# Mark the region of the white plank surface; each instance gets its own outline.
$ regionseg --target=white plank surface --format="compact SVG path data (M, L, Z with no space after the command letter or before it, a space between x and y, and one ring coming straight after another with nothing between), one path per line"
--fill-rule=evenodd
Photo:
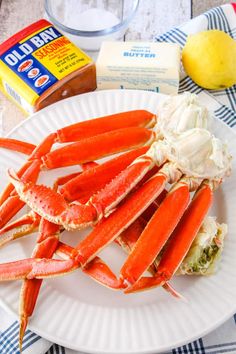
M139 8L136 15L131 24L125 36L125 40L153 40L154 36L164 32L171 28L171 27L176 26L190 19L191 15L191 0L141 0Z
M208 0L204 1L198 0L193 0L192 5L192 17L198 16L200 14L206 11L211 8L225 4L229 3L234 2L234 0L230 1L231 0Z
M223 3L229 3L231 0L205 0L203 1L197 0L140 0L140 5L136 15L131 24L125 36L125 40L153 40L155 36L164 32L170 28L191 19L191 14L195 16L203 12L212 7L217 6ZM44 0L0 0L0 43L21 29L33 22L43 17L44 11ZM5 134L25 117L23 112L0 93L0 118L2 109L3 121L3 128ZM0 134L1 132L1 123L0 125Z

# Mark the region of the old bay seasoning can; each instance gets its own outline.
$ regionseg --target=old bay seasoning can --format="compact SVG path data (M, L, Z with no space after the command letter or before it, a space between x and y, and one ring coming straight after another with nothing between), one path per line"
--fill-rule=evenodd
M36 22L14 35L0 45L0 90L2 91L29 114L39 110L51 104L64 98L96 89L96 76L95 65L90 57L72 43L49 22L43 19Z

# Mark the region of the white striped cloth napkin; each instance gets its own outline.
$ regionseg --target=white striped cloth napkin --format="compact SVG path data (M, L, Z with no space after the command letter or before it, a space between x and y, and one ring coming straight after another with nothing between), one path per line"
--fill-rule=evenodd
M179 43L183 48L188 34L192 34L203 30L212 29L219 29L226 32L236 39L236 4L228 4L212 9L201 15L178 27L172 29L166 33L155 39L160 42L165 41ZM207 354L230 353L236 353L236 314L219 328L206 336L184 346L176 348L165 354ZM236 85L228 89L219 91L206 91L198 86L188 77L183 74L180 84L180 92L186 91L190 91L199 95L202 102L206 104L214 113L217 118L222 120L233 129L236 129ZM19 354L18 343L18 332L19 328L17 318L8 314L4 310L0 308L0 354ZM23 354L84 354L60 346L52 343L40 337L27 329L23 344Z

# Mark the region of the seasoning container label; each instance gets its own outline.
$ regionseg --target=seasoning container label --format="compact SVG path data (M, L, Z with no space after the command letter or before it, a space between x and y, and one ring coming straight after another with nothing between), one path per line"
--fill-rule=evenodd
M84 53L56 29L52 24L45 20L40 20L15 35L0 45L0 88L25 110L29 113L34 112L34 105L37 99L51 86L71 73L92 62L91 58Z

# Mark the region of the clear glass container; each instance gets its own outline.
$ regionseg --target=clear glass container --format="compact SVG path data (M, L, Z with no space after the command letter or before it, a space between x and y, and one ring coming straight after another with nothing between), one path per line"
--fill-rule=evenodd
M78 46L83 49L93 51L99 50L101 43L105 40L118 40L122 38L137 10L139 4L139 0L65 0L45 0L45 10L49 20L51 22L72 41Z

